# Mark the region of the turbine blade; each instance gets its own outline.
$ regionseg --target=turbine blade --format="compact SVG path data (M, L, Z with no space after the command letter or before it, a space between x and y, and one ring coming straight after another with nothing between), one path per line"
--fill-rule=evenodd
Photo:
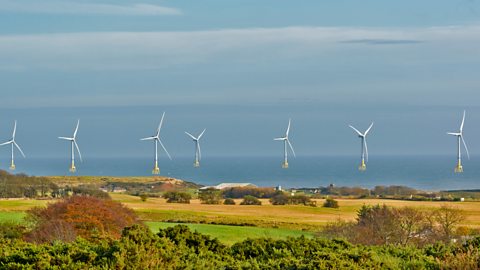
M64 137L57 137L60 139L72 141L73 139L74 138Z
M279 141L283 141L287 139L285 138L275 138L272 140Z
M198 140L200 140L200 139L204 134L206 130L205 128L200 134L198 137Z
M78 131L79 125L79 121L81 120L77 120L77 123L76 128L73 135L73 138L77 138L76 137Z
M20 147L17 143L13 141L13 142L16 147L20 152L25 159L26 157L24 153Z
M296 155L292 145L288 139L286 140L294 156L295 158L296 156Z
M158 140L163 149L166 153L170 160L172 160L171 156L170 155L167 150L163 144L161 140Z
M366 139L365 137L363 141L364 143L365 150L366 156L366 161L368 162L369 157L368 150L367 141L366 143Z
M198 139L196 138L191 134L187 132L184 133L186 134L191 138L196 141Z
M15 119L13 132L12 136L12 140L16 139L15 138L16 132L17 122Z
M470 159L470 157L468 149L465 141L463 137L464 136L460 136L466 151L468 159Z
M76 148L80 158L81 162L83 162L81 153L78 145L76 141L74 139L73 142Z
M156 136L150 136L152 137L148 137L140 139L142 141L149 140L153 140L157 138Z
M466 111L464 109L463 116L460 128L460 133L462 133L464 125Z
M363 134L361 132L351 125L348 126L353 129L359 136L363 136Z
M284 137L288 137L290 131L291 123L291 119L289 119L288 126L286 132L286 136Z
M159 137L161 128L162 127L165 114L165 112L163 112L162 117L157 130L157 136L155 137Z
M459 136L460 136L460 133L447 132L448 135Z
M9 141L5 142L1 144L0 145L1 146L7 145L12 143L14 141Z
M372 122L369 127L365 132L364 135L367 136L367 135L373 126L374 123Z

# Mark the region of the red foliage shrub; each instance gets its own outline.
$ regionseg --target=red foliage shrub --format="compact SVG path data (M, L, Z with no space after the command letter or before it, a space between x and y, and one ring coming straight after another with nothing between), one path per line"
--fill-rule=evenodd
M34 208L28 211L28 217L34 222L35 227L26 237L27 240L34 242L50 242L54 240L71 241L78 236L88 239L99 237L106 237L119 238L124 227L139 223L135 214L131 209L124 207L121 203L108 199L103 199L87 196L74 196L49 205L45 208Z

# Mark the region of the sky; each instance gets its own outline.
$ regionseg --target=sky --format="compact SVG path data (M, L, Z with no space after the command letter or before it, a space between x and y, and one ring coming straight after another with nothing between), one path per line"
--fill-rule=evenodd
M373 120L374 126L368 139L370 155L455 155L455 139L445 134L459 128L463 110L467 110L465 137L473 157L480 152L480 126L480 0L425 0L421 1L349 0L324 1L250 0L159 1L109 0L96 1L48 0L0 0L0 139L10 139L14 120L18 120L17 140L28 157L68 157L68 145L56 137L72 135L77 118L80 122L78 141L84 157L144 157L152 154L151 145L138 139L154 134L163 111L167 114L161 136L173 157L193 155L194 145L183 132L198 133L207 128L202 145L203 156L282 156L283 145L271 139L283 135L290 117L292 121L291 141L298 155L358 155L361 143L347 124L365 130ZM9 148L0 148L0 159L9 159Z

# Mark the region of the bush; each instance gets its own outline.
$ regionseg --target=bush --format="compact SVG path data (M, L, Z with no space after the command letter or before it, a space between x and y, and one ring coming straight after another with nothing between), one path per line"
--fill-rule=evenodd
M338 201L337 201L332 198L327 198L323 205L323 207L330 208L339 208L339 206Z
M270 203L273 205L284 205L289 204L289 196L281 191L276 194L270 199Z
M33 229L26 237L27 240L38 243L51 242L55 240L72 241L78 236L88 239L95 239L99 237L107 237L116 238L120 237L123 228L139 222L133 210L125 207L120 203L109 199L105 200L94 197L84 196L74 196L49 205L45 208L41 208L37 207L27 211L27 219L31 221L34 225Z
M25 226L23 226L15 222L11 221L2 221L4 222L0 222L0 239L21 239L26 230Z
M234 187L223 190L223 196L227 198L233 198L235 199L242 198L247 195L253 196L259 198L269 198L273 197L276 193L276 192L274 188L264 187L252 187L246 186L248 187Z
M260 200L257 198L253 196L248 195L244 197L242 203L241 201L240 205L260 205L262 204Z
M294 205L298 205L300 204L312 206L316 206L316 202L311 200L308 196L304 195L300 195L290 196L280 191L270 199L270 202L274 205L287 205L285 204Z
M222 192L223 191L212 188L208 188L210 189L201 190L198 196L202 204L219 204L223 201Z
M163 197L166 199L167 199L167 203L182 203L189 204L191 199L191 195L188 193L184 192L180 192L170 191L172 192L168 192L164 193Z
M223 204L226 205L234 205L236 204L234 200L230 198L228 198L224 200Z
M140 197L141 201L146 202L149 196L147 194L143 193L139 195L141 196Z

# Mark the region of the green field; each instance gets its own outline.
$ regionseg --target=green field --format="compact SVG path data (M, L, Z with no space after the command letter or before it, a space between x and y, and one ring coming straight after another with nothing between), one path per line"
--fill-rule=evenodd
M273 228L247 227L241 226L218 225L204 224L182 224L187 226L192 230L217 238L223 243L229 245L242 241L248 238L261 238L261 237L277 239L284 239L288 237L298 237L303 235L307 237L313 237L313 233L296 230ZM177 225L180 223L152 222L145 222L154 233L161 229Z
M0 212L0 222L7 221L11 221L20 223L23 222L23 218L25 217L25 212L17 212L9 211L7 212Z

